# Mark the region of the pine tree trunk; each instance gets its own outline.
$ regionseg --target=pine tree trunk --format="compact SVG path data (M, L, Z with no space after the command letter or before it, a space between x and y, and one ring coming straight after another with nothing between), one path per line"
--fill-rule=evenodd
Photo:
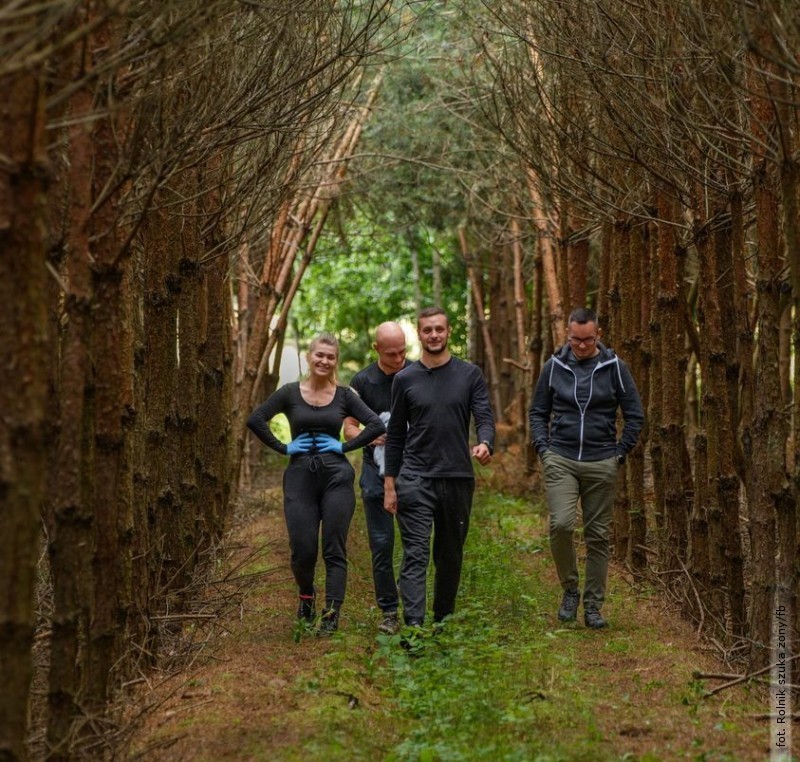
M180 279L176 269L180 248L181 218L168 212L167 202L176 209L173 196L162 192L156 196L140 232L143 256L144 297L143 301L144 325L143 367L144 383L141 410L145 420L146 463L143 469L146 487L145 494L148 524L157 530L151 539L159 559L158 576L151 581L151 591L158 591L157 606L163 606L171 590L183 587L184 561L181 534L181 506L174 481L176 472L177 447L175 403L177 391L177 316Z
M51 277L46 268L47 199L45 193L47 173L43 83L38 70L34 69L0 79L5 117L2 129L4 161L0 176L0 324L0 344L3 348L3 374L0 380L0 407L4 421L0 431L0 489L3 505L3 529L0 533L0 732L0 759L26 760L25 740L29 689L32 675L31 649L34 635L38 548L40 536L40 508L44 494L46 454L44 433L47 385L47 279Z
M749 436L750 449L745 452L748 478L746 484L748 499L752 578L750 663L752 668L762 667L768 661L776 576L776 515L787 487L784 465L786 436L789 430L782 412L783 406L779 380L775 371L778 361L780 302L780 246L777 221L779 210L775 179L768 166L761 166L755 176L756 223L758 232L758 276L757 349L759 360L755 368L754 382L757 390Z
M730 200L732 240L732 274L733 278L732 297L735 309L737 332L737 354L738 376L735 381L735 388L728 393L737 401L735 421L738 421L736 452L737 470L741 481L746 482L749 466L745 458L745 451L751 451L752 445L750 432L755 401L755 384L753 362L755 347L755 319L751 314L750 303L756 301L750 286L750 282L742 198L740 194L733 194Z
M60 341L58 378L59 428L50 494L52 514L48 516L48 550L53 590L52 630L48 684L48 708L47 745L53 759L67 759L70 753L69 740L72 723L79 714L81 699L79 648L86 641L91 617L92 581L89 549L92 544L91 486L94 472L94 448L92 422L94 411L89 339L93 328L91 262L88 223L91 205L91 150L89 116L92 106L92 94L81 89L71 100L71 126L68 133L71 159L68 173L62 179L63 193L69 200L66 254L62 270L62 280L66 287L59 323L63 326ZM86 52L77 54L76 70L82 70Z
M128 630L131 642L136 644L135 662L137 667L146 669L153 664L158 653L158 630L152 626L152 616L156 611L154 585L159 576L160 561L152 537L158 537L159 527L150 525L148 514L148 471L149 465L146 429L146 416L143 409L141 414L135 416L130 434L131 440L131 456L133 464L133 498L131 548L131 608ZM138 292L138 299L132 312L132 338L134 350L134 365L133 388L134 399L144 407L146 380L146 330L143 305L144 293ZM138 248L133 251L133 271L139 274L144 272L145 252Z
M124 134L125 116L113 102L95 104L101 111L105 105L113 115L98 120L94 126L92 192L95 208L90 221L90 238L92 242L92 307L93 327L90 346L94 372L93 407L94 480L92 488L93 526L92 570L94 581L92 611L85 663L85 702L91 713L105 707L112 681L126 674L127 666L121 657L127 650L127 621L131 600L131 575L133 507L133 453L131 432L135 407L133 396L133 344L132 293L139 283L132 277L131 258L122 248L124 237L120 222L120 190L107 195L118 170L120 136ZM111 32L103 28L93 43L99 50L110 50L114 45ZM113 87L98 89L110 98Z
M744 637L746 630L746 615L744 569L740 514L741 504L741 483L736 462L738 447L736 433L737 423L735 402L737 389L731 384L739 376L738 360L735 349L730 342L730 319L723 316L736 316L733 298L732 255L732 240L730 224L716 228L714 236L716 271L714 275L715 291L719 305L717 318L722 358L715 352L711 358L715 368L714 381L720 403L719 417L717 425L720 442L717 492L723 516L723 556L725 568L728 615L731 633L736 638ZM737 318L732 324L742 325Z
M648 396L647 391L649 382L643 348L649 310L649 296L647 276L650 255L649 244L649 231L646 224L639 223L631 230L630 256L627 267L623 270L621 282L624 309L622 340L621 346L642 398L643 409L647 409ZM644 455L647 432L646 427L640 436L640 440L628 457L625 471L628 483L629 545L627 552L634 574L639 574L647 567L647 520L645 494L645 468Z
M580 227L585 221L576 217L573 207L569 221L569 233L566 245L567 277L568 281L568 298L571 308L587 305L588 268L589 256L589 240L587 232Z
M700 596L702 609L695 608L695 601L693 597L688 598L687 606L690 613L700 619L704 618L706 606L704 602L711 586L710 555L709 546L713 541L710 535L708 506L712 499L713 487L709 475L708 440L705 429L701 428L694 436L694 480L695 488L689 524L690 542L688 556L687 567L693 583ZM712 610L718 608L712 605Z
M229 329L231 307L227 285L228 257L221 255L213 257L203 268L203 274L200 322L201 336L198 358L202 371L199 396L198 414L199 468L200 472L198 501L202 514L201 520L210 538L215 542L221 537L228 514L235 465L233 456L236 439L232 431L232 417L228 413L232 408L232 391L231 378L232 358L231 337ZM203 244L208 248L213 248L210 240Z
M748 499L752 578L750 621L750 666L755 669L768 663L776 592L782 598L787 595L783 580L777 577L778 568L789 564L788 554L793 552L795 544L795 504L786 466L786 445L789 423L785 414L777 370L779 361L779 328L781 309L782 252L779 171L768 150L779 145L779 133L787 126L776 124L776 104L767 80L779 81L781 75L771 62L765 62L753 53L748 83L753 94L751 120L753 163L753 188L757 242L757 357L754 382L757 390L749 436L750 451L745 451ZM764 50L769 48L771 36L760 18L753 18L755 39ZM772 76L762 76L761 70Z
M646 409L646 424L648 428L648 446L653 488L652 510L655 527L659 537L664 532L665 480L661 434L662 428L663 368L661 315L658 303L660 273L659 250L666 237L658 223L650 223L654 232L651 239L651 250L648 287L650 309L648 317L648 348L649 368L648 405Z
M794 368L789 401L791 413L790 451L787 464L794 500L786 501L784 514L779 519L780 554L778 569L778 584L788 602L795 619L795 634L800 633L800 546L800 513L797 509L796 501L800 491L800 394L800 363L798 359L800 355L800 164L797 159L800 138L796 131L786 130L784 139L791 142L785 148L780 170L781 197L783 214L783 226L786 243L792 289L788 310L792 316L790 326L792 350L794 358ZM781 105L782 120L787 123L788 100ZM780 88L785 89L785 83L781 83Z
M174 445L177 451L175 482L181 511L180 521L182 528L181 535L184 546L184 555L188 560L186 574L192 573L198 560L197 553L207 549L214 541L203 519L199 498L200 473L197 467L201 445L199 438L200 397L203 373L200 361L202 298L203 298L201 257L203 249L198 211L196 202L188 202L183 205L184 227L178 264L181 287L178 296L178 346L177 391L175 405L177 431ZM200 190L197 172L189 172L182 182L188 198L196 198ZM230 314L220 305L221 315ZM228 380L229 389L233 389L232 378ZM231 299L226 297L226 303L232 307Z
M620 346L625 335L625 279L624 270L630 266L632 257L630 219L621 218L616 221L613 229L610 259L610 280L608 296L608 302L610 313L606 328L607 334L603 340L614 346ZM630 543L630 515L628 511L628 497L627 468L622 467L618 476L618 483L613 511L614 557L624 563L628 560L628 551Z
M698 291L699 295L697 311L700 331L705 339L700 345L701 354L698 359L702 378L702 390L700 429L696 439L702 443L706 483L700 483L700 473L695 474L695 495L690 548L697 542L705 549L704 558L694 552L691 561L698 564L697 575L706 584L702 592L704 604L711 615L711 622L725 623L726 562L723 511L718 490L720 475L720 449L723 443L727 414L727 388L724 375L725 347L717 292L715 243L707 227L700 228L701 222L698 214L695 239L700 267L697 280L703 284ZM697 536L705 532L708 536ZM732 508L738 511L738 504Z
M468 265L467 272L473 298L475 313L480 324L486 355L488 370L487 374L491 400L494 410L495 420L498 424L504 421L504 412L500 395L499 378L494 350L485 315L485 310L481 283L473 267ZM462 250L465 262L469 261L467 257L467 247L464 232L460 228L459 233Z
M781 246L777 221L779 207L775 177L769 166L761 166L755 176L756 221L758 233L758 275L757 350L760 363L756 364L754 382L757 389L750 433L751 450L745 452L748 473L747 488L750 517L750 541L752 565L751 645L751 666L758 667L766 663L769 649L774 590L776 582L776 518L787 495L787 484L785 470L785 445L788 429L784 415L780 383L775 370L778 364L779 342Z
M660 431L661 444L664 533L660 547L660 562L664 569L677 570L685 560L688 541L688 522L692 495L691 475L687 467L689 459L683 432L683 420L685 404L685 375L687 359L684 349L684 321L685 297L682 287L686 253L678 247L669 222L675 218L673 205L663 193L659 199L659 218L666 221L659 226L659 286L657 300L661 326L661 347L657 350L662 356L661 376L662 380L660 405L662 412Z
M602 224L600 243L598 288L596 304L596 311L601 327L605 330L608 313L608 299L610 288L610 278L611 252L613 236L613 224L606 220Z
M528 387L526 391L526 400L531 399L540 374L543 358L544 342L543 338L544 324L544 281L542 259L540 248L538 244L534 257L534 265L532 295L528 349L530 371L528 375ZM536 452L531 442L531 435L526 411L526 469L528 473L533 473L536 469L536 465L538 460ZM551 335L549 330L546 335Z
M525 289L523 266L523 250L520 238L521 230L518 218L514 217L512 221L513 240L512 244L513 264L514 320L514 329L515 338L514 355L517 359L517 367L521 369L515 376L515 421L517 428L516 437L518 441L524 445L528 438L526 433L528 428L527 405L530 372L531 373L527 349L525 328L528 322L528 306Z
M535 173L529 169L527 175L527 184L533 207L532 212L537 224L539 236L539 249L541 257L544 283L549 309L549 326L551 333L547 345L562 345L566 340L566 328L565 321L567 317L559 287L558 273L556 260L557 256L556 247L554 243L554 230L546 221L548 217L537 183Z

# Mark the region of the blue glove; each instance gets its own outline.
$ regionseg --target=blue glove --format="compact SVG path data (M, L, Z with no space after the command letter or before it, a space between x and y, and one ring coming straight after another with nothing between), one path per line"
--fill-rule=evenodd
M315 438L317 449L320 453L334 452L341 454L342 452L342 442L327 434L317 434Z
M303 433L289 443L287 445L287 455L294 455L300 453L305 453L309 451L313 445L314 441L312 436L307 433Z

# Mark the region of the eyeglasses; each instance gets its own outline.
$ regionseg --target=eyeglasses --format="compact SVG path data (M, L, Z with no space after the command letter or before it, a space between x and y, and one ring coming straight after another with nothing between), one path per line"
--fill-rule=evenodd
M588 347L594 345L598 337L595 336L583 338L570 336L568 339L570 343L574 346L579 346L584 345Z

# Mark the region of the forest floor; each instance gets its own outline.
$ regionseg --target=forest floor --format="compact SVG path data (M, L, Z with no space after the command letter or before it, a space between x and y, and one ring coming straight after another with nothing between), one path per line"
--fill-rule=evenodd
M132 711L138 728L124 757L130 760L443 760L762 760L770 754L767 692L762 684L743 684L706 697L704 692L724 681L695 679L694 672L730 672L654 590L633 585L624 569L612 568L605 613L611 624L606 631L589 631L580 623L564 626L554 615L561 597L547 543L545 510L539 501L501 496L481 472L456 615L440 631L426 630L409 651L400 646L398 637L375 636L379 613L374 603L363 511L358 507L351 529L348 592L339 633L327 640L302 631L295 624L295 588L289 571L288 550L279 486L261 490L248 500L227 543L228 555L217 576L226 583L208 586L212 600L226 584L237 589L223 617L185 621L179 640L195 652L177 672L150 675Z

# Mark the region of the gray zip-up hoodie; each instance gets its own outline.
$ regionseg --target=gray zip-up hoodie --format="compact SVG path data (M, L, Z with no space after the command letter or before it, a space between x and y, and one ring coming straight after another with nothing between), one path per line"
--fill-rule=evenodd
M628 366L609 348L598 342L599 354L591 361L595 364L588 380L588 395L586 388L578 396L578 377L574 368L579 362L566 344L547 360L541 372L529 410L529 420L533 445L540 455L548 449L564 457L582 461L595 461L627 454L635 445L644 422L644 415L638 391ZM624 426L621 436L617 440L616 417L618 407L622 411Z

